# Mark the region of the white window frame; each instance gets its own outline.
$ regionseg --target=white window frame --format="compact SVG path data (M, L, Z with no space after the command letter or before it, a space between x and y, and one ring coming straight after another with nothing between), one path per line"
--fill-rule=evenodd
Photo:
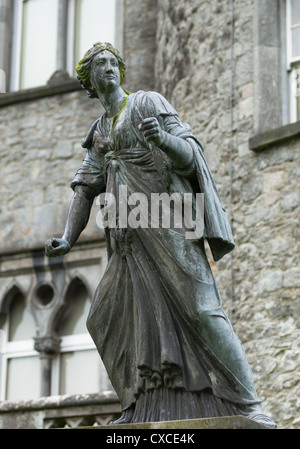
M51 395L60 395L60 372L61 358L62 354L69 352L76 352L90 350L95 350L95 354L97 351L95 345L91 337L87 332L83 334L78 334L65 336L61 337L60 351L55 356L52 360L51 375Z
M72 76L74 75L74 66L75 68L74 59L74 51L75 47L74 43L75 35L75 0L69 0L68 3L67 24L66 45L66 69L68 73Z
M8 339L8 320L6 320L1 333L2 340L1 338L0 357L0 401L8 400L6 396L7 388L7 374L8 363L10 359L29 357L35 356L39 358L40 354L34 348L34 340L32 339L9 342ZM60 351L53 357L51 367L51 384L50 389L51 395L60 395L60 366L62 354L69 352L77 352L91 350L95 350L95 357L99 357L99 355L90 334L86 333L71 335L61 337Z
M75 4L76 0L68 0L68 16L67 20L66 51L67 54L66 59L66 69L71 76L75 76L75 66L79 61L74 60L74 56L75 44L74 46L75 30L76 6ZM124 0L115 0L116 4L116 9L114 37L115 43L116 48L121 52L123 51L123 24L124 4Z
M21 45L22 27L23 5L23 0L14 0L14 7L13 12L14 10L13 21L13 29L14 31L12 35L12 59L10 75L10 90L14 91L19 90L20 82L21 53Z
M10 91L17 91L21 89L20 85L21 77L22 44L23 22L23 6L24 0L12 0L14 3L13 9L12 48L12 54L10 72ZM49 78L53 74L49 74ZM53 72L56 70L54 68ZM59 43L56 44L59 45ZM57 48L56 51L57 54Z
M297 57L293 57L292 52L292 29L300 27L300 23L292 26L291 22L291 18L292 10L291 0L286 0L286 19L287 41L287 68L289 76L290 96L290 122L294 122L300 119L300 117L297 117L297 104L296 95L297 91L296 80L296 74L298 71L300 77L300 55ZM296 63L299 67L295 68Z
M21 58L22 44L21 46L22 32L23 0L12 0L14 3L13 30L12 39L12 55L10 73L10 91L16 91L20 90L20 80ZM75 76L74 70L75 64L79 61L74 61L74 45L75 31L74 27L75 21L75 0L67 0L67 29L64 36L65 42L58 42L57 45L66 46L66 58L64 70L68 72L70 76ZM116 47L121 53L123 50L123 22L124 0L116 0L116 10L117 12L115 20L115 43ZM48 74L50 79L52 74Z
M10 359L22 358L35 356L39 358L39 354L34 348L34 341L35 340L31 339L8 342L8 321L7 319L3 327L2 338L3 336L2 346L0 349L1 350L0 379L0 401L7 400L6 396L7 388L7 374L8 363Z

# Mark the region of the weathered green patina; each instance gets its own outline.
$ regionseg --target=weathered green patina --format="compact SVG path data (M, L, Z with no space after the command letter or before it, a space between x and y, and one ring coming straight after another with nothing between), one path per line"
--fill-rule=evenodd
M188 227L185 221L180 228L173 225L168 228L151 226L151 212L146 212L146 226L123 226L121 222L121 210L117 209L115 227L106 227L106 234L109 258L107 267L95 295L88 318L87 325L122 405L123 415L117 423L161 421L235 415L244 415L271 426L275 424L262 413L253 382L252 372L246 360L243 348L222 308L221 299L204 248L205 238L216 262L235 248L228 218L205 159L202 144L193 134L189 126L181 122L176 111L163 96L155 92L129 93L121 88L125 67L117 51L109 44L97 44L87 52L77 68L79 79L90 97L98 97L106 111L92 126L82 144L86 151L86 156L71 185L75 191L64 234L61 239L51 239L46 244L47 256L65 255L72 247L87 224L92 203L95 197L106 192L116 197L124 186L129 195L140 194L150 202L152 193L190 195L195 199L200 192L204 197L204 223L202 233L194 238L186 238ZM127 203L128 212L132 212L134 205Z

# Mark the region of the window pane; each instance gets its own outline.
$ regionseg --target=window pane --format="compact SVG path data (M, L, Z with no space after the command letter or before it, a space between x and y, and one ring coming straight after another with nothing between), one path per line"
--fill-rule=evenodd
M293 58L300 57L300 27L298 27L292 30L292 56Z
M82 351L61 353L60 374L60 389L59 394L71 394L94 393L105 390L111 390L112 388L106 372L96 349Z
M57 25L58 21L58 0L31 0L23 3L22 47L20 83L22 88L28 88L46 84L46 83L56 68Z
M291 12L292 18L291 16L292 24L293 25L299 23L300 23L300 1L298 0L292 0L291 3L292 8Z
M115 45L115 26L116 4L116 0L77 0L76 3L75 38L75 65L83 56L86 51L96 42L109 42L113 45Z
M8 341L17 341L31 339L35 336L35 325L34 320L30 313L25 307L25 302L24 297L19 293L14 299L11 305L9 315L9 326Z
M8 359L7 377L6 400L24 400L39 397L39 390L40 374L39 376L40 365L38 356L33 356L29 357L24 357Z

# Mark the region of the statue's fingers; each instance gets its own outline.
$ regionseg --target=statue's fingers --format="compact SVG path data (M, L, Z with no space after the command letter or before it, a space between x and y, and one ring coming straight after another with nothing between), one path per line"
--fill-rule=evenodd
M151 122L147 124L143 124L143 128L144 132L146 130L156 129L159 129L159 125L158 122Z
M147 136L151 136L155 135L154 136L159 134L159 129L156 127L152 127L144 131L144 135Z

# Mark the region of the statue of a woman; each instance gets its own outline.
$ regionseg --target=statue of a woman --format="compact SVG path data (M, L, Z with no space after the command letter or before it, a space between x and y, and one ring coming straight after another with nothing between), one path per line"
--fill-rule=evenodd
M85 158L71 185L74 191L64 234L61 239L50 239L46 244L46 255L51 256L63 255L69 252L88 222L90 211L94 198L104 192L118 196L119 188L126 186L128 194L141 193L151 202L151 194L176 193L204 194L204 227L201 236L187 239L185 222L181 228L157 226L151 226L151 211L148 212L148 226L126 227L120 225L120 210L116 210L116 225L106 229L109 258L106 270L96 292L87 321L87 326L103 361L113 386L120 399L123 412L117 423L158 421L236 415L243 415L272 427L276 425L262 412L254 386L252 372L246 360L243 348L222 308L220 296L204 248L204 238L208 241L213 257L217 261L234 248L229 222L204 157L202 145L192 133L188 125L181 123L177 113L164 97L157 93L140 91L132 94L121 87L126 67L118 51L108 43L96 43L84 56L76 68L80 82L91 98L98 97L106 111L92 126L82 144L86 151ZM128 211L134 207L128 203Z

